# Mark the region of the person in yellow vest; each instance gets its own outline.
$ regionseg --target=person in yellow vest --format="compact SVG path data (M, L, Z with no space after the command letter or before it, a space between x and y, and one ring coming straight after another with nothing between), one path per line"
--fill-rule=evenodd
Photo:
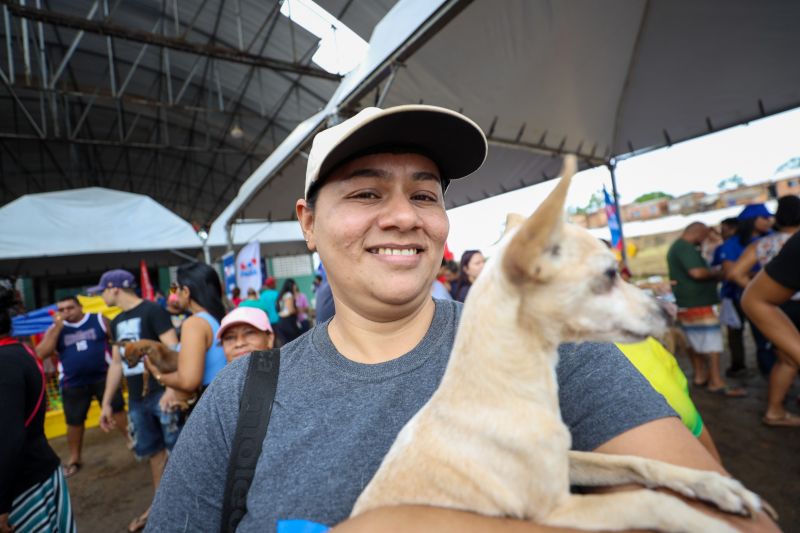
M659 341L652 337L649 337L642 342L629 344L616 343L616 345L637 369L666 400L669 404L679 415L683 423L711 454L721 465L721 459L712 438L692 400L689 394L688 383L675 358Z

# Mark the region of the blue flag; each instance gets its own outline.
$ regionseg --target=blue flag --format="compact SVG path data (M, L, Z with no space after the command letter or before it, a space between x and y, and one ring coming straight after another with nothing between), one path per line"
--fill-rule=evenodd
M611 236L612 249L622 252L622 236L619 219L616 207L605 187L603 187L603 191L605 200L605 209L607 217L607 221Z

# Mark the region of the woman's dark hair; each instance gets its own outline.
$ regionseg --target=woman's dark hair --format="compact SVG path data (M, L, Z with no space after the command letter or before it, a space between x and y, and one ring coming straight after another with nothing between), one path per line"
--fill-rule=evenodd
M180 287L188 287L190 292L190 298L207 311L220 322L226 313L222 300L222 286L217 272L210 266L204 263L189 263L179 267L177 271L177 282Z
M800 226L800 197L793 195L787 195L778 199L778 205L775 216L775 223L776 229L781 229L787 227L795 227Z
M747 246L752 241L755 228L755 222L757 217L739 220L735 235L742 246Z
M279 293L278 298L275 303L276 311L280 311L280 302L283 298L284 294L288 292L294 294L294 289L297 285L294 279L289 278L285 280Z
M311 210L314 210L319 191L321 187L331 174L346 164L356 159L364 156L384 153L393 154L417 154L426 157L432 161L437 162L436 158L422 147L411 144L400 144L392 143L374 146L368 148L351 155L339 163L324 176L318 178L310 187L306 195L306 203ZM445 176L440 176L443 194L448 187L450 180Z
M458 268L458 279L453 283L453 287L450 291L454 298L458 301L458 296L463 288L472 286L472 284L469 280L469 276L464 271L473 255L481 253L481 250L468 250L461 255L461 261Z
M480 250L466 250L462 255L460 260L459 271L459 276L457 282L458 286L471 284L465 270L469 263L472 257L476 254L481 254Z
M11 282L5 279L0 279L0 335L6 335L10 333L12 328L11 315L10 310L16 303L16 293Z

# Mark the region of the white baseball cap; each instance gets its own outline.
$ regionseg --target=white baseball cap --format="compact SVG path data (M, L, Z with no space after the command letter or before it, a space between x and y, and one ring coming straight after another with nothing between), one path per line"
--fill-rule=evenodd
M445 108L427 105L403 105L385 109L370 107L364 109L351 118L318 133L314 138L308 160L305 187L305 197L313 185L345 161L362 153L367 153L380 146L417 148L439 166L444 188L449 181L467 176L480 168L486 158L488 146L484 133L476 123L459 113Z

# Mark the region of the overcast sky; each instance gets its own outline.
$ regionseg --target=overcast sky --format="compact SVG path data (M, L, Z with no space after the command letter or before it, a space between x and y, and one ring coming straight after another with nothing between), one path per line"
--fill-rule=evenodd
M779 166L792 157L800 156L800 109L792 111L712 134L620 162L617 168L617 181L622 203L628 203L640 195L654 191L662 191L677 196L691 191L718 192L717 184L722 180L738 173L747 184L765 181L771 178ZM464 250L473 248L486 249L499 239L507 212L530 214L556 184L556 179L541 184L494 197L449 211L451 227L448 243L457 259ZM568 207L584 207L594 192L604 185L611 191L610 177L606 168L596 168L579 173L573 180L568 199Z

